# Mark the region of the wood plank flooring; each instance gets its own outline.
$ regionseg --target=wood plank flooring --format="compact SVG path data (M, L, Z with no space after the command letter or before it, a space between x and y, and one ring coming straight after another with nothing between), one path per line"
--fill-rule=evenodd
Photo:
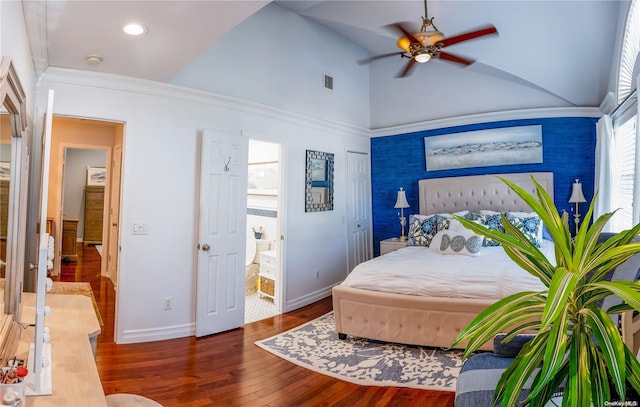
M116 345L113 340L115 293L110 280L100 276L100 257L94 247L78 244L78 262L63 263L59 281L90 281L105 325L99 337L96 362L105 393L135 393L154 399L166 407L177 406L199 407L210 406L395 406L453 407L454 393L387 387L369 387L352 384L319 374L290 363L255 346L254 342L292 328L332 310L331 298L327 298L296 311L246 325L242 328L198 339L194 337L138 344Z

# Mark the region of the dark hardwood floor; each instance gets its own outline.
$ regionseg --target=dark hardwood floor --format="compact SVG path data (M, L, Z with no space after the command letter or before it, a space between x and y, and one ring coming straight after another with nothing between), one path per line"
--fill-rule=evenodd
M100 256L94 247L78 244L79 261L63 263L59 281L85 281L91 284L105 325L99 338L96 361L105 393L136 393L153 399L166 406L350 406L408 406L441 407L453 406L454 393L387 387L365 387L341 381L300 367L273 355L255 346L253 342L292 328L326 313L332 309L331 299L327 298L299 310L246 325L242 328L198 339L193 337L137 344L116 345L113 340L115 294L111 280L100 276Z

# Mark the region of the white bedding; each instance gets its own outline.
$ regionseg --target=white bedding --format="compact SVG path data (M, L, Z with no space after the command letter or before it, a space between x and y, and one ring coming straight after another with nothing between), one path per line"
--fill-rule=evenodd
M476 257L460 255L444 255L422 246L409 246L372 259L356 266L342 284L361 289L410 295L464 298L486 298L499 299L521 291L541 291L547 289L538 279L516 265L505 253L502 247L482 247L481 253ZM554 258L553 242L543 240L540 250L550 259Z

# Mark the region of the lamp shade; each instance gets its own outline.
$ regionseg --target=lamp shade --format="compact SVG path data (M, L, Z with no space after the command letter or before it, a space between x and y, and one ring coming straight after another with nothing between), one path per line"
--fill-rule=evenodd
M406 198L406 196L405 192L401 187L399 191L398 191L396 203L395 202L394 208L409 208L410 206Z
M576 179L572 186L572 193L570 197L568 202L571 203L581 203L586 202L582 189L582 184L578 181L580 180Z

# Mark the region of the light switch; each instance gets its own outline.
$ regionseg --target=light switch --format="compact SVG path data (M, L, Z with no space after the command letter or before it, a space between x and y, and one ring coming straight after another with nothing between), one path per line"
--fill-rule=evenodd
M141 235L145 235L148 234L148 223L146 222L134 222L133 225L133 234Z

